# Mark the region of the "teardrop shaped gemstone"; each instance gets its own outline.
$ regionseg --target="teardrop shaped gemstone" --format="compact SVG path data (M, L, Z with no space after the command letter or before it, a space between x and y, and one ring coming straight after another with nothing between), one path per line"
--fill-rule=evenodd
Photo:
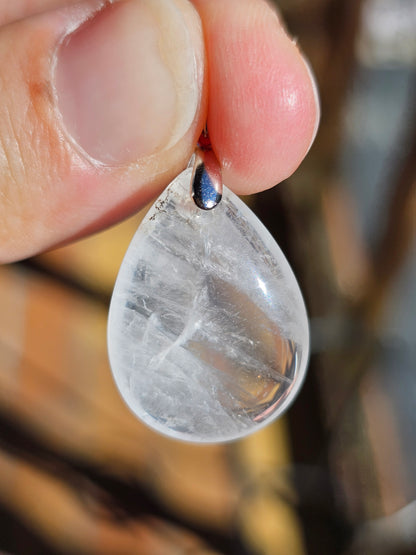
M196 207L189 193L192 170L188 169L176 178L153 205L137 231L128 249L117 279L110 307L108 334L109 358L116 383L129 408L149 426L168 436L195 442L218 442L236 439L259 429L285 411L299 389L304 377L308 358L309 334L306 312L300 291L290 266L271 235L246 205L224 186L223 200L213 211L203 211Z

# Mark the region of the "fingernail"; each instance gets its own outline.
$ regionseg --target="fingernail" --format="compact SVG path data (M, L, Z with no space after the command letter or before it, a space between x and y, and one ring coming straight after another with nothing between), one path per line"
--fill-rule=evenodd
M174 143L185 134L194 120L200 99L201 84L198 80L198 65L200 56L195 47L182 12L169 0L142 0L141 2L123 1L109 5L64 39L58 50L55 68L55 86L58 108L61 114L64 127L75 143L93 159L108 165L126 164L160 151Z

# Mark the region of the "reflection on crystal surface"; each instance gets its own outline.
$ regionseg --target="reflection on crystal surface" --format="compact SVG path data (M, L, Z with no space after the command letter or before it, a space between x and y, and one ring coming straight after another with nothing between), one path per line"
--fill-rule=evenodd
M110 361L116 382L124 399L135 414L162 433L189 441L210 442L234 439L256 430L285 410L301 384L307 363L309 339L306 313L299 289L287 261L270 235L250 210L233 194L225 188L222 204L210 212L200 211L189 196L190 170L186 170L168 188L155 203L138 230L126 254L116 284L111 305L108 332Z

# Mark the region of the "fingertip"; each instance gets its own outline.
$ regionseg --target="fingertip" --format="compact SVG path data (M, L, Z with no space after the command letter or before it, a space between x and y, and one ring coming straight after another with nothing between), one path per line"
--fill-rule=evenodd
M316 86L311 72L294 41L287 35L274 11L267 3L259 0L246 0L243 4L237 0L230 0L226 3L215 0L208 3L198 2L199 9L203 10L203 21L206 27L207 49L210 80L208 122L212 143L223 168L224 183L237 193L246 194L257 192L271 187L291 175L297 168L308 151L316 133L319 116L319 103Z
M8 83L0 110L0 218L0 263L13 262L99 230L124 218L140 208L163 189L183 168L190 156L206 119L206 100L204 74L204 51L199 16L188 0L165 0L161 2L127 0L113 5L107 3L98 9L93 0L90 9L81 4L23 20L2 28L0 35L0 66L3 80ZM172 98L170 117L166 117L165 88ZM157 63L166 64L164 70L154 74ZM163 58L155 63L149 52Z

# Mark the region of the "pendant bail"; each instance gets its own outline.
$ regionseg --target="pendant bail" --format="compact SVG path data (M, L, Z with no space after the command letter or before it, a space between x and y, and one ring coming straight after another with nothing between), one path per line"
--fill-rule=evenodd
M219 204L222 198L223 189L222 176L220 165L212 149L207 129L206 127L200 137L195 153L195 157L191 181L191 195L196 205L203 210L211 210Z

